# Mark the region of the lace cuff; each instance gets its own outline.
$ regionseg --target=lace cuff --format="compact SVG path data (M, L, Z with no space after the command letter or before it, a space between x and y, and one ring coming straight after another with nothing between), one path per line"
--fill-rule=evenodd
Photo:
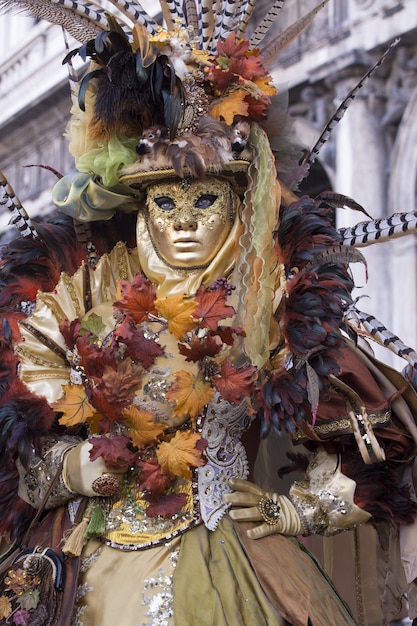
M32 458L29 472L27 472L20 462L17 462L19 473L19 488L18 493L21 498L35 508L39 508L42 501L49 487L50 483L57 471L65 453L70 449L79 444L81 439L77 437L67 436L63 436L58 440L54 438L50 437L45 438L40 456L33 456ZM53 508L64 504L78 495L69 488L61 474L48 499L46 508Z
M327 454L324 449L320 448L313 457L308 466L305 480L294 482L290 490L290 498L297 512L306 531L305 535L318 534L329 536L345 530L350 529L369 520L371 515L354 504L353 498L356 485L354 481L341 473L340 468L340 460L338 456Z

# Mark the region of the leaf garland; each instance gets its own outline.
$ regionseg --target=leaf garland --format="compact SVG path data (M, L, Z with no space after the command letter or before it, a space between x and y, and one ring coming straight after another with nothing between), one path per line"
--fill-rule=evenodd
M227 401L238 404L256 390L254 379L257 369L252 366L236 368L224 352L237 336L245 335L241 328L225 325L235 314L235 309L226 302L233 288L221 277L210 288L200 287L194 299L179 295L157 299L154 287L143 275L137 274L131 282L119 281L117 288L118 299L114 304L115 327L109 331L100 316L92 313L83 320L65 321L59 326L67 347L67 358L71 367L71 384L63 386L63 396L54 405L61 425L69 428L87 425L92 445L91 460L102 457L109 468L122 471L128 467L136 468L142 497L149 503L147 515L172 515L184 506L187 496L174 490L178 481L191 478L193 469L204 464L206 442L198 431L198 420L217 391ZM138 394L145 384L150 369L158 357L163 357L167 352L160 341L167 331L177 339L178 355L186 362L195 363L194 373L183 369L171 374L163 402L172 409L172 417L182 425L176 430L157 418L153 412L141 409Z

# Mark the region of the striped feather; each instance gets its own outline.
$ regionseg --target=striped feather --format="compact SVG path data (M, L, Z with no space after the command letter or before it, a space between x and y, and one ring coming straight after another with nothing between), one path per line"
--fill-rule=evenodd
M133 22L132 26L137 23L142 24L150 34L154 34L158 30L158 25L142 7L140 3L136 1L132 2L131 0L109 0L114 7Z
M417 210L411 212L394 214L388 218L383 218L359 223L354 226L345 228L340 228L338 231L342 237L344 246L350 246L361 247L370 245L406 235L417 233Z
M240 24L238 29L236 33L237 38L244 38L247 28L249 22L257 0L247 0L240 19Z
M168 30L173 30L175 26L175 20L179 19L183 21L184 17L183 13L177 2L174 0L160 0L160 3L164 20L165 20L166 26Z
M323 0L320 4L303 16L293 24L271 40L261 51L262 55L267 58L269 58L269 65L275 61L275 55L279 52L304 30L311 22L319 11L327 4L329 0Z
M309 153L307 153L303 161L303 165L309 168L316 159L325 143L328 141L333 130L341 120L352 101L354 100L360 90L366 83L371 76L380 66L384 61L386 57L399 42L399 39L396 39L378 60L364 75L339 106L334 114L325 127L317 141Z
M216 8L218 1L214 2L211 0L201 0L201 49L205 51L211 51L213 48L214 36L215 22L214 17L217 13Z
M99 7L95 7L92 3L71 1L72 0L0 0L0 10L9 10L25 13L37 19L41 19L61 26L80 43L84 43L95 36L101 31L106 30L107 22L104 10Z
M224 3L221 15L221 21L219 21L215 36L216 42L219 40L224 41L231 33L235 32L237 27L239 23L239 18L240 14L238 4L235 0L224 0Z
M343 245L339 245L328 248L317 255L302 268L302 272L306 272L325 264L330 264L334 265L339 264L362 263L366 266L367 265L365 257L357 250L349 246Z
M401 339L390 331L377 319L372 315L366 313L359 310L355 307L351 307L350 312L346 321L355 328L355 322L359 322L359 330L361 326L368 334L368 337L373 339L378 344L385 347L398 356L408 361L414 369L417 369L417 354L415 350L403 343Z
M35 238L39 236L29 217L19 200L16 196L13 189L9 184L4 174L0 171L0 188L2 193L2 197L0 200L0 206L4 206L13 214L10 223L17 227L23 237L30 237Z
M192 27L193 30L191 34L191 38L198 36L199 30L199 24L197 12L196 4L194 0L185 0L185 6L184 4L185 14L185 20L188 27Z
M250 48L257 48L268 32L272 26L286 0L275 0L273 5L265 17L262 21L258 26L253 34L250 39Z

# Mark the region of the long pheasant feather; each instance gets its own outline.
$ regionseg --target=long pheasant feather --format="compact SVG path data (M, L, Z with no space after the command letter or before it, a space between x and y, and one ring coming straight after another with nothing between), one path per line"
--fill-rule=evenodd
M257 1L258 0L247 0L242 13L240 21L240 25L238 29L236 34L238 38L244 38L247 28L249 22Z
M107 22L104 10L89 3L78 2L69 0L0 0L0 10L11 10L17 12L23 12L37 19L42 19L52 23L60 25L72 36L78 41L83 43L94 37L101 31L106 29Z
M2 194L2 198L0 198L0 206L4 206L13 214L10 223L17 227L23 237L30 237L35 238L39 236L29 217L16 195L13 189L8 182L4 174L0 170L0 190Z
M269 57L269 64L275 61L275 55L279 52L308 26L320 10L327 4L329 0L323 0L320 4L307 13L277 36L272 39L261 51L262 55L268 60Z
M368 335L368 337L373 339L377 343L385 347L395 354L405 359L411 364L414 369L417 369L417 354L414 349L408 346L396 335L390 331L374 316L359 310L354 306L347 318L348 324L350 320L354 328L355 323L359 322L359 330L361 326Z
M125 16L133 22L132 26L137 23L142 24L146 28L149 33L154 34L158 28L158 24L149 15L143 8L139 2L133 2L130 0L109 0L113 6L121 12Z
M173 30L175 25L175 21L179 19L183 22L183 13L178 4L175 0L160 0L161 7L163 16L168 30Z
M387 49L374 65L369 69L341 103L327 124L310 152L306 154L306 155L302 164L309 168L314 163L324 145L328 140L333 130L341 120L349 106L355 98L360 90L366 83L373 74L380 66L384 61L387 56L395 46L399 43L399 39L396 39Z
M256 29L250 39L250 48L254 48L258 47L261 42L264 38L274 23L281 9L285 2L285 0L275 0L273 5L265 17Z
M402 213L395 213L388 218L384 218L361 222L351 227L341 228L339 230L345 246L363 247L406 235L417 233L417 211Z

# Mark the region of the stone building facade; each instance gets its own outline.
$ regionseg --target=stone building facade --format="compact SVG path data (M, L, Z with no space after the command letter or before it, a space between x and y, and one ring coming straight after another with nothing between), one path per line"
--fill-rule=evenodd
M307 190L313 193L319 189L330 188L354 198L375 218L402 211L414 211L416 203L417 141L417 0L329 0L310 26L281 52L274 65L273 73L280 91L288 94L289 108L296 120L295 128L299 139L307 148L313 146L327 120L358 80L396 38L401 39L382 66L361 91L323 149L308 181ZM62 173L71 169L72 163L63 134L69 113L70 97L66 69L60 62L67 52L60 28L19 16L2 15L0 19L0 165L31 217L41 216L51 211L50 190L56 175L49 169L27 165L46 165ZM417 265L416 236L412 235L362 250L368 260L370 280L356 295L369 294L358 306L380 318L407 343L417 346ZM318 4L316 0L286 0L277 22L277 30L281 30ZM367 217L347 210L337 215L337 225L351 225ZM0 229L3 236L9 236L7 224L10 218L0 206ZM255 11L260 20L273 2L259 0ZM359 268L357 283L365 285L365 272ZM153 3L148 0L148 11Z

